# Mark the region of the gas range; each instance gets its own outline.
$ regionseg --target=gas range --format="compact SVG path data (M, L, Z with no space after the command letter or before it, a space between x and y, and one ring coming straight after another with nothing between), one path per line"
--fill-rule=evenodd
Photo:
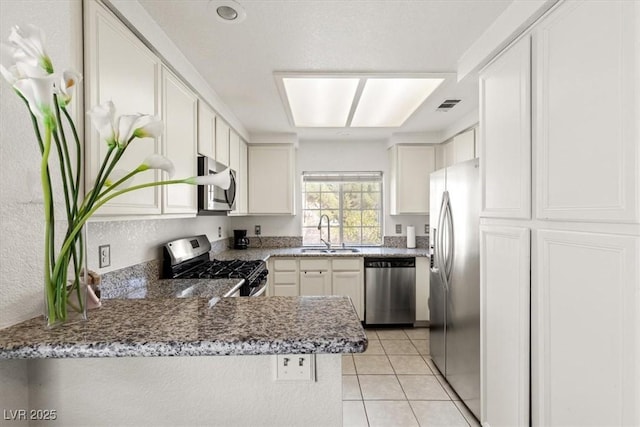
M266 290L268 270L264 261L260 260L209 260L210 243L205 235L180 239L169 242L163 246L163 278L174 279L205 279L238 278L245 279L240 289L240 296L262 296Z

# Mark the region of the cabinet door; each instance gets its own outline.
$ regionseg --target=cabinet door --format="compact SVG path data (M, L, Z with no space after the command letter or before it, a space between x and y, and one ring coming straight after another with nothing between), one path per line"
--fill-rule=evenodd
M530 39L525 37L507 50L480 74L480 138L481 210L482 217L531 218L531 154Z
M294 259L288 259L274 258L270 261L269 276L269 281L270 285L269 292L271 296L299 296L298 283L298 262Z
M601 2L586 1L582 2L567 2L538 26L534 34L536 102L536 152L538 165L537 182L537 217L556 220L570 220L638 222L640 218L640 161L640 128L639 124L640 110L640 50L638 44L640 6L638 2L622 1Z
M215 148L216 152L215 158L217 162L221 163L228 166L230 165L230 144L230 127L220 117L216 117L216 144Z
M247 143L243 140L241 140L240 145L240 163L238 185L238 203L240 204L239 213L245 215L248 213L248 152Z
M530 322L530 229L514 227L481 226L480 234L481 340L481 394L482 398L481 417L483 425L498 426L524 426L529 424L529 370L530 338L529 334Z
M458 163L470 160L476 157L475 152L475 129L472 129L455 136L453 140L453 153L454 163Z
M362 307L363 291L363 275L361 270L355 271L334 271L332 274L332 294L335 295L346 296L350 297L356 311L360 320L364 320Z
M327 295L331 295L331 277L328 271L304 271L300 270L300 296Z
M167 69L163 67L162 76L162 95L164 131L162 138L165 155L173 162L175 169L175 177L188 177L197 175L197 160L196 156L197 134L197 96L173 74ZM197 213L197 199L196 186L190 185L178 184L163 186L163 213ZM168 175L163 178L168 180Z
M215 113L207 104L202 101L198 101L198 154L215 159L216 154L215 151L215 131L216 117Z
M638 264L640 257L640 237L573 231L538 230L536 234L537 258L533 261L532 300L532 420L534 426L623 426L640 425L640 412L638 408L640 360L637 353L640 346L640 276Z
M392 173L396 176L392 184L396 188L392 194L391 213L395 215L404 214L427 214L429 210L429 174L435 170L435 150L433 146L419 145L400 145L392 148L396 153L391 155L392 167Z
M295 213L294 206L294 148L291 144L268 145L250 145L248 150L249 182L249 192L248 196L249 214L284 214L291 215Z
M242 194L242 190L240 180L240 138L238 134L232 129L230 130L229 149L229 167L235 171L236 171L236 202L234 210L230 212L230 215L239 215L241 207L240 204L240 198Z
M86 63L85 82L87 89L86 109L111 100L116 106L116 116L124 114L142 113L160 116L160 60L145 46L114 16L97 2L86 2L85 55ZM161 214L161 189L156 186L135 191L115 198L97 211L97 215L142 214ZM87 170L85 176L87 190L91 188L108 149L106 143L100 140L98 133L93 127L88 125L84 128L87 139L85 144ZM160 138L136 140L128 146L125 153L117 165L117 169L132 170L139 166L146 157L154 153L161 153ZM136 175L136 184L160 180L160 173L156 170L149 170Z

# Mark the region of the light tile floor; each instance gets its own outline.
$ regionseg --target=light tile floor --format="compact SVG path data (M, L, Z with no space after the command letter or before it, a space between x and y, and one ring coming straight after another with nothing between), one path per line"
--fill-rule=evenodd
M366 427L389 426L397 427L406 426L430 427L435 426L480 426L477 421L460 400L434 366L429 355L429 328L413 328L411 329L365 329L370 342L365 353L350 355L343 355L343 426Z

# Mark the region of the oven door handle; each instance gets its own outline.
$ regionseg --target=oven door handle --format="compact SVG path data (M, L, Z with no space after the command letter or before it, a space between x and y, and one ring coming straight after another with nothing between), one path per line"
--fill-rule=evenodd
M250 297L255 297L263 295L266 292L267 288L267 284L265 283L260 289L259 291L254 294L250 295Z

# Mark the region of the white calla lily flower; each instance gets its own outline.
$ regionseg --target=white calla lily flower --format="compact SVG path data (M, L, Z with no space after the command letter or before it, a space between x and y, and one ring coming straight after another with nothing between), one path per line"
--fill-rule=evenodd
M171 178L175 172L175 168L171 160L164 156L157 154L153 154L148 156L138 168L138 170L142 171L150 169L158 169L166 171L168 174L169 178Z
M118 117L116 121L117 125L116 126L117 131L116 134L116 141L120 147L125 148L128 144L130 140L133 136L135 129L135 125L137 121L142 115L140 114L132 114L130 115L123 115Z
M152 137L157 137L161 135L163 130L163 125L162 121L158 118L150 115L141 115L134 125L135 129L133 135L138 138Z
M109 146L116 144L116 137L114 127L115 107L112 101L107 101L107 102L94 106L88 113L91 119L91 122L98 132L101 138L105 140Z
M44 32L39 28L33 25L27 25L23 26L14 26L8 39L10 43L17 48L14 54L14 58L19 62L23 62L27 63L33 67L39 66L48 74L53 73L53 67L50 59L44 49Z
M193 184L198 185L214 185L219 187L225 190L229 189L231 184L231 177L230 168L228 168L223 171L216 174L211 175L199 176L191 178L188 181Z
M76 87L82 78L81 74L74 70L65 70L61 79L59 90L59 102L62 107L68 105L71 100Z
M51 123L48 123L53 126L55 122L53 112L54 77L44 77L42 78L31 78L18 80L14 83L14 87L28 102L31 112L37 117L45 121L50 119Z

